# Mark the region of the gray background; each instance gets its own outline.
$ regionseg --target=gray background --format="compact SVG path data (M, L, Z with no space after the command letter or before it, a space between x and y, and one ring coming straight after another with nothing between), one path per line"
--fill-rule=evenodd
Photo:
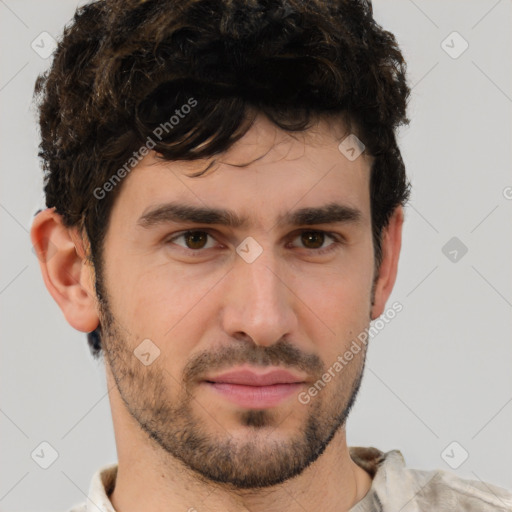
M512 371L511 316L512 300L510 216L512 207L511 145L512 83L512 3L505 0L458 1L375 1L375 19L395 34L407 58L412 94L410 109L411 125L400 132L400 144L414 191L407 212L398 282L389 303L401 301L404 310L371 341L363 386L347 427L349 445L374 446L384 450L400 448L410 468L451 470L460 476L512 488ZM46 289L28 235L32 216L41 202L42 179L37 156L37 129L31 99L35 77L50 64L30 47L43 30L57 38L77 7L76 1L0 0L1 73L0 77L1 161L0 222L1 226L0 297L2 339L0 417L1 438L0 501L1 511L60 511L85 499L92 475L100 466L117 460L103 367L89 356L85 335L71 329ZM30 454L45 440L58 452L58 459L46 470L36 464ZM441 43L455 30L470 44L467 50L455 60L446 53ZM441 248L454 236L469 249L454 262L453 247ZM447 39L452 53L461 49L461 39ZM470 457L454 471L448 466L461 459L466 450ZM448 448L449 460L441 455L453 440L460 444Z

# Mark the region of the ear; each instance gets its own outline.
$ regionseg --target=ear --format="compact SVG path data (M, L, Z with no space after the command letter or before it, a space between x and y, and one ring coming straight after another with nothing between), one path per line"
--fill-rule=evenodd
M374 303L371 312L371 320L378 318L384 312L384 308L394 286L396 278L399 258L401 246L402 230L404 218L403 208L399 205L395 210L390 220L388 225L384 230L382 236L382 261L379 270L375 287Z
M30 235L33 246L38 258L45 285L52 296L59 306L69 324L74 328L83 332L90 332L96 329L99 323L99 318L97 314L97 302L94 286L94 269L87 259L82 239L76 227L68 228L64 224L61 216L55 212L55 208L48 208L38 213L33 222Z

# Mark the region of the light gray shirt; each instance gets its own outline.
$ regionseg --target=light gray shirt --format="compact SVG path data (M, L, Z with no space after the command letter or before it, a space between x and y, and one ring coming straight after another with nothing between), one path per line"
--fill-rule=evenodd
M399 450L392 450L385 453L373 447L349 447L351 458L372 476L372 485L365 497L350 509L350 512L512 512L512 492L484 482L463 479L446 470L435 470L429 471L406 468L404 458ZM110 464L99 469L92 478L87 501L70 509L69 512L116 512L109 498L115 486L118 464Z

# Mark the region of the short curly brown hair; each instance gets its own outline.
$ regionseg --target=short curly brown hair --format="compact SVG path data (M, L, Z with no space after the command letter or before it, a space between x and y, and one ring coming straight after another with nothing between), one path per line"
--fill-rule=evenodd
M67 226L78 226L86 232L97 277L97 294L104 240L112 207L121 185L99 199L97 192L149 138L157 126L193 97L198 104L156 143L153 149L166 160L193 160L223 153L250 128L248 112L263 112L275 125L290 132L308 130L314 116L338 116L357 128L357 133L374 159L370 187L372 225L376 265L381 261L381 235L395 208L406 203L410 189L395 134L397 127L407 123L406 106L410 90L406 81L406 65L394 36L374 22L371 2L361 0L102 0L79 7L59 42L50 69L37 78L34 95L39 107L41 138L40 151L45 177L46 206L55 208ZM94 357L101 351L101 329L88 336Z

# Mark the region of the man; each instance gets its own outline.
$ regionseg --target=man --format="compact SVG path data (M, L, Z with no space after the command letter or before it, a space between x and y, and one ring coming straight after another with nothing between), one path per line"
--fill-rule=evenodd
M410 190L395 136L395 129L406 122L407 87L404 60L393 36L377 25L367 2L262 2L147 0L103 0L81 7L57 48L51 69L37 81L47 208L36 216L31 234L46 285L72 327L87 334L93 356L104 357L119 463L99 469L93 478L88 501L72 510L137 511L286 511L512 510L512 494L489 484L463 480L445 471L421 471L406 468L400 452L347 446L345 424L360 387L366 355L369 322L395 309L385 307L397 275L404 207Z

